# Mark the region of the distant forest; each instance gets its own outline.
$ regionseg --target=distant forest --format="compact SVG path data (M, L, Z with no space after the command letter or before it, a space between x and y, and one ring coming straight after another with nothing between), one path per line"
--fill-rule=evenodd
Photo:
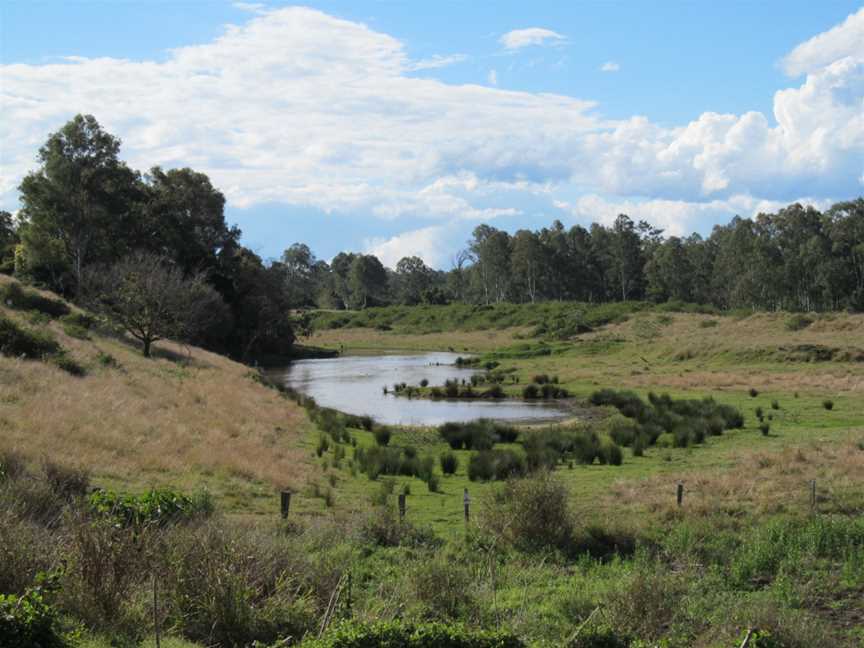
M212 309L209 324L195 331L194 342L240 356L283 352L293 341L298 308L358 309L381 304L534 302L545 300L572 300L597 303L634 300L699 302L723 309L742 308L803 311L846 309L864 311L864 198L838 203L824 212L797 204L752 219L735 217L725 226L716 226L710 236L668 237L652 225L620 215L611 226L565 227L558 221L538 231L520 230L512 235L483 223L446 270L431 269L418 257L404 257L391 271L373 255L343 251L328 264L299 242L287 248L279 260L264 260L240 244L241 231L224 220L225 199L205 175L187 168L165 171L156 166L144 175L119 160L120 140L103 130L94 117L79 115L49 137L39 152L40 167L27 175L20 184L21 208L16 217L0 211L0 270L75 298L88 267L107 267L141 251L153 254L187 275L203 276L221 298L224 309Z

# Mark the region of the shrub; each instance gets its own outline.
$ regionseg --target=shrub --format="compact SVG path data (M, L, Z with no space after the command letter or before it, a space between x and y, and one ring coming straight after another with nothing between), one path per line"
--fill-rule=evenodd
M511 426L494 422L488 419L478 419L478 420L461 423L445 423L438 428L439 434L453 449L482 450L489 450L498 442L513 442L519 433Z
M750 397L754 398L758 396L759 392L759 391L754 388L750 387L749 392Z
M70 309L64 302L45 297L34 291L25 289L18 282L11 282L4 287L0 285L0 300L6 305L17 310L37 311L54 318L60 317L70 313Z
M770 432L770 424L766 422L764 422L759 425L759 431L760 429L762 435L764 436L768 436Z
M451 452L445 452L440 457L440 463L443 474L448 475L455 474L458 469L459 462L457 456Z
M777 410L780 408L779 403L776 399L771 401L771 408L775 410Z
M380 426L375 429L373 434L377 445L380 446L387 446L391 439L391 431L389 427L385 426Z
M58 353L51 358L51 363L73 376L80 377L86 375L86 370L81 364L63 353Z
M389 648L524 648L525 644L510 632L500 631L470 630L454 624L429 623L416 625L400 621L368 623L344 622L332 629L323 638L307 641L302 644L302 648L372 648L385 646Z
M598 455L601 463L611 465L621 465L623 461L623 454L620 447L611 440L608 440L603 443L601 443Z
M829 399L825 399L822 403L824 409L829 410L829 411L833 409L834 405L833 401Z
M717 326L718 324L717 320L710 319L708 320L704 320L700 321L700 325L699 323L700 328L712 328Z
M538 398L539 392L539 387L534 384L530 384L523 387L522 393L523 399L529 400Z
M22 356L32 359L37 359L57 353L60 349L59 345L48 331L38 331L25 329L6 317L0 316L0 354L10 356Z
M83 469L65 466L51 461L47 461L42 465L49 488L58 496L64 499L70 500L87 494L89 487L90 479L89 472Z
M122 525L137 527L154 524L162 526L173 523L211 515L214 508L212 499L207 491L202 491L190 497L178 492L167 489L153 489L140 495L123 495L107 490L97 490L89 496L88 503L92 511L98 514L112 518Z
M814 320L807 316L800 314L795 314L785 319L785 328L790 331L798 331L808 327L812 324Z
M501 488L493 490L481 509L480 524L483 530L493 534L507 544L524 551L555 549L569 553L574 547L575 529L569 503L570 497L565 486L553 473L544 471L531 477L509 481Z
M57 613L47 601L48 595L57 589L57 575L40 574L35 585L19 596L12 594L0 594L0 636L4 648L64 648L67 644L60 633Z
M494 479L501 480L526 474L526 463L523 457L510 450L484 450L471 455L468 467L468 476L471 481L488 481Z
M761 406L757 406L754 411L755 414L758 420L762 421L764 417L764 411L762 407Z
M434 493L440 492L440 482L438 476L431 473L426 480L427 485L429 492Z
M88 340L90 337L88 330L74 323L64 322L63 325L63 331L67 336L82 340Z

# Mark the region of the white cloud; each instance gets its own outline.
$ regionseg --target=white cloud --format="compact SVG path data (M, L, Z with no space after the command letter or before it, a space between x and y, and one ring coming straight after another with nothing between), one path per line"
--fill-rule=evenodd
M613 61L608 61L599 68L603 72L612 73L620 71L620 65Z
M782 65L786 73L791 76L796 76L813 72L843 58L850 57L860 60L864 57L864 6L856 12L852 14L841 24L808 40L794 48L782 61Z
M390 238L377 238L369 239L364 242L365 253L377 256L386 267L395 268L398 261L407 256L418 256L430 267L440 268L444 266L447 260L445 252L449 247L449 225L438 225L415 230L396 235Z
M548 29L535 27L531 28L513 30L504 34L500 37L499 41L507 50L515 50L530 46L535 46L549 44L558 44L565 40L564 36L558 33Z
M435 55L427 59L422 59L414 62L408 65L407 69L416 71L428 69L435 69L449 66L464 61L468 58L462 54L454 54L445 56L441 55Z
M253 13L263 13L266 9L265 5L261 3L245 2L233 2L232 5L236 9Z
M497 86L498 82L497 71L493 69L489 71L487 78L488 84L492 86Z
M662 224L669 229L709 213L697 205L724 204L740 196L781 203L803 195L818 200L847 198L861 191L864 174L864 61L848 55L810 69L800 84L775 93L773 118L755 111L738 115L707 112L685 125L665 127L638 116L619 121L602 120L593 102L555 94L518 92L471 84L455 85L411 74L453 61L451 56L412 62L400 41L366 26L305 8L293 7L258 14L209 43L174 49L165 62L75 57L44 65L0 65L0 208L16 210L19 179L35 165L35 154L48 135L77 113L94 113L106 129L123 138L123 155L135 168L189 166L208 174L236 208L268 203L368 214L387 219L411 217L440 221L489 219L517 214L521 196L547 202L584 193L605 196L613 203L635 196L663 205Z

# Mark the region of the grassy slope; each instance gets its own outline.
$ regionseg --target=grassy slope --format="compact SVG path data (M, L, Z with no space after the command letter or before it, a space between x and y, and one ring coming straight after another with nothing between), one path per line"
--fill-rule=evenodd
M91 469L94 484L124 491L139 491L152 486L170 486L186 490L206 488L216 497L218 507L233 512L272 512L278 510L276 490L283 487L301 488L310 472L315 472L296 445L310 425L302 409L251 379L249 368L202 349L181 347L169 342L159 342L153 359L143 358L136 346L128 341L93 333L87 341L67 336L58 321L45 324L72 357L87 368L85 377L74 377L47 363L0 357L0 449L16 449L36 462L44 458ZM27 324L29 315L0 305L0 314ZM98 360L99 352L115 357L118 367L104 366Z
M849 349L864 344L864 316L843 314L821 318L803 331L787 331L784 314L760 314L741 319L690 314L644 313L583 336L567 345L554 345L564 352L526 359L507 359L505 352L498 355L503 367L516 367L524 383L534 373L558 374L563 385L580 398L600 387L631 388L643 395L652 390L690 397L711 396L740 408L748 420L745 429L729 432L696 448L667 450L652 447L639 459L626 452L623 466L582 466L561 470L585 516L603 518L611 509L639 516L646 510L672 510L676 481L686 481L688 506L716 509L729 506L760 510L803 510L808 506L807 481L817 478L825 509L849 507L851 501L864 506L864 495L850 476L864 468L864 456L856 444L864 438L864 362L783 362L786 352L777 349L812 344ZM482 352L514 344L539 349L538 341L524 342L525 329L466 332L455 331L416 335L370 329L340 329L317 331L314 344L351 349L454 349ZM456 476L442 479L442 494L432 494L420 480L399 478L399 486L409 483L411 514L445 532L461 528L461 489L468 487L476 500L490 487L468 481L466 474L469 452L459 452L461 466ZM379 486L363 477L330 468L325 456L325 464L337 482L337 505L363 505ZM393 444L413 444L436 456L447 448L433 435L404 430L395 434ZM774 416L770 435L764 438L757 429L753 410L757 405ZM370 434L357 432L359 443L373 444ZM821 406L826 397L836 404L830 413ZM747 394L751 385L761 392L755 399ZM772 400L778 400L779 410L771 410ZM516 394L521 386L507 388ZM709 319L717 325L704 326Z

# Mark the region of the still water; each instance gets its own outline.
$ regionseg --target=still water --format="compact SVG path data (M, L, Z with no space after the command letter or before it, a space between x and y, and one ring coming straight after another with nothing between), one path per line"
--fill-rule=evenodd
M475 370L453 366L457 353L427 353L411 355L345 356L334 358L297 361L286 367L267 370L268 377L312 397L321 405L357 415L370 415L379 423L407 425L437 425L450 421L465 421L481 418L520 421L557 419L567 415L566 410L556 403L533 403L511 400L481 400L465 401L414 399L382 393L384 385L391 389L394 383L419 384L422 379L427 379L430 385L441 385L448 379L467 379Z

